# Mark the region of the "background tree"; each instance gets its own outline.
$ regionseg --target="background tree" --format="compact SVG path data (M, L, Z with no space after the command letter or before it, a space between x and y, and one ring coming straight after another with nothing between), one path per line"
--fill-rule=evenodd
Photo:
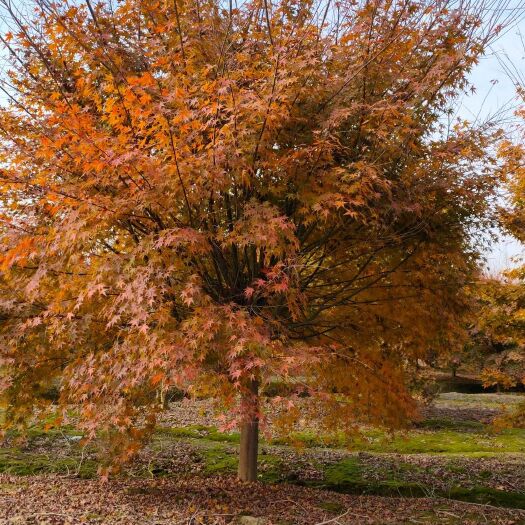
M7 424L22 422L39 398L34 394L46 381L60 381L62 405L79 404L82 427L92 439L100 429L112 440L115 464L132 457L154 426L159 407L151 391L176 386L193 394L203 388L225 407L224 427L242 426L240 478L255 480L258 425L265 418L257 399L260 386L276 378L290 382L319 402L330 428L348 430L360 419L396 427L415 411L405 384L405 365L432 348L440 350L459 332L464 301L463 288L478 265L479 248L471 234L490 224L496 160L487 153L499 136L488 123L475 127L463 122L452 123L452 102L468 85L465 77L499 29L496 13L512 15L491 1L491 19L483 25L484 5L480 1L428 0L314 2L289 0L247 2L237 6L213 0L190 0L165 3L151 0L75 4L40 0L31 16L22 16L8 0L1 1L12 29L2 38L9 54L9 67L0 87L7 101L0 115L1 151L1 353L4 393L9 405Z
M522 383L525 377L525 288L522 282L516 279L506 279L502 278L484 278L473 286L476 304L474 308L473 323L470 331L469 354L474 353L484 386L488 387L495 386L499 388L512 388Z
M497 362L502 368L511 369L510 373L505 370L493 379L494 383L505 381L509 383L525 383L525 269L524 260L517 261L515 266L506 273L509 281L493 286L491 305L486 323L498 340L511 347L509 358L505 355ZM513 136L501 143L500 154L504 164L504 180L506 184L506 206L501 209L501 226L519 241L525 243L525 79L519 67L504 63L507 72L515 84L518 97L518 104L516 112L517 121ZM525 408L523 404L510 419L513 424L525 425ZM488 380L492 379L489 375Z

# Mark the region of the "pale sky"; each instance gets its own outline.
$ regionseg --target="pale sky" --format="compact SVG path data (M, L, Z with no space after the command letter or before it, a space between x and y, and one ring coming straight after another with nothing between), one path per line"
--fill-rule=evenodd
M476 87L476 93L462 98L458 116L470 121L477 119L483 120L503 110L507 117L511 118L518 102L514 85L501 62L512 65L525 79L525 0L517 0L513 5L521 11L522 19L506 31L492 47L488 55L484 57L470 75L470 80ZM499 233L501 239L486 253L488 272L496 273L512 265L516 257L525 257L525 247L513 238Z

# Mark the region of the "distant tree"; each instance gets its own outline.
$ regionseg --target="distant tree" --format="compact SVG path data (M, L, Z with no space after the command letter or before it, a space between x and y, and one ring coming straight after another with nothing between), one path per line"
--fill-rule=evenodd
M476 299L473 318L475 321L472 326L469 347L470 351L475 350L484 386L489 387L495 386L504 389L513 387L525 381L525 286L519 280L506 280L502 278L487 278L479 281L474 287Z
M525 247L521 261L517 259L513 268L506 272L508 280L504 282L492 282L487 289L489 301L486 313L483 317L486 326L493 339L505 348L495 360L494 365L486 370L486 383L514 385L520 383L525 384L525 263ZM518 68L506 68L515 83L520 102L516 111L518 122L513 139L502 142L500 149L500 156L504 163L503 169L507 192L508 203L501 211L501 225L520 242L525 243L525 79ZM525 405L522 405L513 418L514 422L525 425Z
M497 162L489 153L499 136L489 122L478 126L452 121L452 101L469 87L466 76L498 32L497 3L491 2L490 22L483 24L484 3L477 0L259 1L235 4L213 0L126 0L100 3L39 0L30 16L21 15L9 0L0 0L11 29L2 39L9 55L9 67L0 85L6 102L0 114L1 282L0 364L9 425L21 423L39 401L42 385L59 381L62 405L79 404L81 424L90 439L101 429L112 440L115 465L132 457L154 427L161 406L153 392L177 387L191 393L204 391L221 402L225 427L241 427L240 478L255 480L258 427L265 416L258 401L260 387L278 378L309 394L325 407L326 426L347 430L360 420L398 427L415 411L405 383L405 365L432 348L440 352L461 330L459 321L465 303L464 286L478 266L479 247L472 235L490 224Z
M500 156L505 162L504 170L508 193L508 206L502 209L501 220L503 227L517 239L525 244L525 79L518 71L517 75L512 77L515 83L520 102L516 111L518 122L516 131L517 139L503 141L500 148ZM511 273L511 277L517 280L525 281L525 259L521 259L522 266L517 265Z

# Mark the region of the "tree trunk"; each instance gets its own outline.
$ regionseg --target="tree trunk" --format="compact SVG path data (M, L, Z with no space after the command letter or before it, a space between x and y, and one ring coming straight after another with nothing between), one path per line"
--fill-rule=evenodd
M239 459L238 476L241 481L257 481L257 475L258 438L259 422L257 414L258 410L258 381L252 380L249 384L250 405L253 403L248 419L242 423L241 430Z

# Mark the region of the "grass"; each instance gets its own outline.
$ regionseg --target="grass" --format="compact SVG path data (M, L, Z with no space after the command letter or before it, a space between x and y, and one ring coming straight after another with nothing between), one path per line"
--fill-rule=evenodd
M357 457L349 457L328 468L325 473L325 478L322 482L312 483L313 486L338 492L387 496L416 497L426 497L430 496L505 507L525 509L525 494L517 491L513 492L504 491L488 487L478 486L470 488L465 488L458 486L454 486L447 490L441 490L429 487L420 483L408 482L397 478L392 473L388 474L380 481L370 481L364 477L365 472L361 463ZM413 465L405 465L409 468L413 468Z
M416 483L399 480L392 472L384 472L381 481L372 481L366 478L366 471L363 465L357 457L353 456L341 461L327 468L323 482L313 482L314 486L339 492L348 493L369 494L387 496L421 497L428 496L428 492L423 485ZM405 464L407 468L413 467Z
M209 475L232 474L237 473L238 463L237 449L217 445L213 446L202 447L199 452L204 464L204 472ZM268 483L274 483L291 480L287 476L283 475L283 466L280 458L275 455L264 451L260 451L258 459L258 476L260 481Z
M205 472L208 474L231 474L237 471L238 461L236 455L224 447L214 446L215 447L203 448L200 452L201 456L205 464Z
M0 472L5 473L22 476L44 474L70 474L85 479L94 477L97 472L98 464L92 460L81 461L80 457L55 458L42 454L35 454L10 448L8 449L0 449Z
M454 430L462 432L483 432L486 427L482 422L468 420L460 421L447 418L429 418L431 419L426 419L417 423L417 428L427 430L441 430L445 429Z
M192 425L185 427L166 427L157 429L156 434L161 435L170 436L174 438L208 439L215 442L240 443L240 435L237 433L227 433L219 432L215 426Z
M296 483L346 493L388 496L419 497L440 497L513 508L525 508L525 494L518 492L507 492L480 485L469 488L454 486L447 490L438 490L424 484L403 480L403 473L422 468L402 461L396 463L395 471L387 470L375 473L380 480L370 480L370 469L355 454L325 468L323 481L304 482L290 474L280 458L263 447L259 459L259 480L270 483L283 482ZM508 452L517 450L520 444L525 443L522 431L515 430L492 436L485 434L476 434L449 430L434 432L413 432L406 438L397 437L390 441L388 446L393 452L404 453L413 450L450 455L452 459L456 454L485 455L494 454L493 442L489 443L482 440L498 438L502 451ZM226 475L235 473L238 465L234 436L227 439L212 429L187 429L187 433L179 430L174 431L175 435L188 437L199 446L199 453L204 464L204 473L211 475ZM452 473L464 473L465 468L454 464L453 460L445 468ZM307 441L311 444L318 444L311 435L306 435ZM377 445L368 443L365 448L369 451ZM377 432L375 437L385 440L385 435ZM482 484L484 476L482 471L479 476ZM384 441L378 448L385 450Z
M420 429L390 435L386 432L379 430L367 430L361 435L350 439L340 435L323 436L312 432L296 432L285 438L277 438L261 442L272 445L296 445L300 447L347 448L352 451L359 451L379 453L424 454L469 454L520 453L525 452L525 429L507 429L497 433L491 431L488 427L476 422L462 422L457 429L451 424L447 425L441 420L437 422L430 421ZM189 439L238 444L240 439L237 433L232 434L222 433L213 427L178 427L158 430L157 434L182 439Z
M390 439L382 432L368 433L365 439L357 440L352 449L380 453L421 454L469 454L520 453L524 452L525 438L525 429L509 429L498 433L492 433L486 430L467 433L455 430L419 431L414 431L403 434L397 435Z
M328 501L319 504L318 507L322 509L335 514L339 514L343 513L346 509L343 505L337 502L332 502Z
M268 482L288 482L304 484L337 492L389 496L418 497L440 497L513 508L525 508L525 494L517 491L504 491L482 485L483 481L490 478L490 472L479 472L479 484L470 488L453 486L446 490L438 490L424 484L403 480L403 471L421 468L401 461L396 464L396 471L381 472L380 480L371 480L366 469L357 456L351 456L326 468L323 481L306 482L298 480L287 473L280 459L273 454L260 454L260 480ZM458 456L480 457L511 453L524 453L525 429L509 429L496 434L488 427L476 421L456 421L449 419L434 419L423 422L421 428L392 436L380 430L368 430L359 438L355 438L350 444L352 450L372 453L433 454L450 456L451 460L447 467L451 474L465 473L465 467L454 465L453 458ZM239 442L238 434L224 434L211 427L187 427L183 429L169 429L168 434L184 438L190 438L203 446L201 453L207 474L230 474L236 471L237 465L236 448L230 446ZM308 432L294 434L286 439L274 439L270 444L283 446L291 442L307 447L341 447L349 444L344 437L339 435L325 436Z
M396 472L388 471L381 472L381 480L372 480L367 477L370 472L357 456L351 456L325 468L323 481L301 481L290 475L279 457L263 450L259 458L259 480L269 483L290 482L345 493L405 497L440 497L513 508L525 508L525 494L518 492L507 492L483 486L475 486L471 488L453 487L446 491L438 490L420 483L415 483L401 479L403 470L418 469L416 466L401 462L396 465ZM98 464L93 460L80 461L79 457L56 458L12 448L8 449L0 449L0 471L21 476L53 473L75 475L84 478L90 478L96 475ZM203 463L205 475L229 475L235 473L238 465L237 448L228 442L218 442L208 439L198 438L190 437L199 444L198 453ZM151 465L147 473L143 470L142 475L168 476L176 474ZM453 472L454 464L447 467Z
M443 496L447 498L463 501L512 508L525 509L525 494L521 492L510 492L484 487L476 487L471 489L467 489L460 487L455 487Z
M439 408L443 407L460 408L491 409L499 409L503 407L512 407L525 401L525 396L521 393L488 393L468 394L453 392L447 392L439 395L435 402L435 406Z
M467 474L465 466L453 463L457 457L475 457L496 456L504 458L504 454L519 454L525 452L525 429L510 429L496 433L481 422L436 418L421 422L416 429L393 435L378 429L365 429L361 435L348 438L340 434L324 435L314 432L297 432L285 439L263 440L259 460L259 480L270 483L290 482L346 493L407 497L424 496L450 498L465 501L517 508L525 508L525 494L517 491L503 491L490 486L492 472L479 470L468 488L453 484L446 490L439 490L416 471L423 468L406 461L397 460L393 469L388 463L364 461L356 454L347 456L342 460L315 467L321 469L322 476L312 481L300 479L284 458L291 443L306 448L335 448L366 452L374 456L387 453L449 456L450 461L444 464L442 475L459 478ZM36 425L28 430L24 448L18 447L16 439L10 448L0 448L0 471L23 476L52 473L76 475L87 479L96 475L98 464L93 455L83 461L81 446L76 442L67 438L80 435L72 426L44 431L43 427ZM152 461L147 467L140 467L132 473L139 476L166 476L177 475L166 461L157 463L156 453L175 441L189 442L195 452L195 459L203 475L229 475L236 472L238 464L237 453L240 434L220 432L213 426L191 425L186 427L158 428L151 443ZM505 401L508 405L522 400L523 396L495 394L442 394L439 402L469 406L477 400L482 407L495 406ZM45 454L47 444L54 444L54 450L61 450L60 455ZM328 501L325 510L337 512ZM425 483L413 482L414 479L425 479ZM12 431L9 437L16 437Z

